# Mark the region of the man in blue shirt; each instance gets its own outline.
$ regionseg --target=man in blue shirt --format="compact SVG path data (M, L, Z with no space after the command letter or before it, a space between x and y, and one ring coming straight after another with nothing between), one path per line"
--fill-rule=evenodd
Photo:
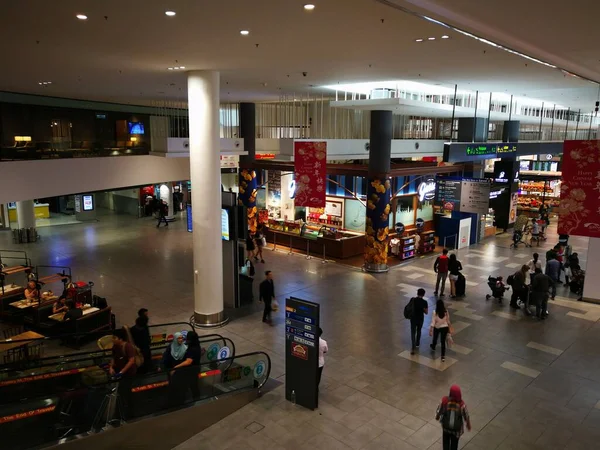
M546 264L545 274L551 278L554 283L552 284L551 289L551 297L553 301L555 299L556 291L556 284L559 279L561 267L561 263L557 259L553 258L548 260Z

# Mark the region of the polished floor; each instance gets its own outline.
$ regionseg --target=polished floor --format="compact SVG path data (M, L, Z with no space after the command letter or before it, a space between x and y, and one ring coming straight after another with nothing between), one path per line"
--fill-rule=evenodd
M319 409L313 412L285 402L282 385L179 446L177 450L245 448L266 449L441 449L441 429L434 419L436 405L452 383L460 384L475 428L461 438L461 448L476 450L501 449L595 449L600 438L600 306L575 301L563 286L549 307L550 317L542 323L500 304L485 300L487 275L508 275L529 260L535 248L509 249L510 239L505 235L458 252L468 282L466 299L448 303L456 332L454 349L449 350L445 364L429 350L430 340L425 329L419 354L410 356L409 324L403 317L403 307L419 286L425 288L432 307L433 257L424 257L392 269L388 274L372 275L339 263L326 263L295 254L266 250L264 265L257 264L257 279L263 269L273 270L279 300L290 295L321 303L321 322L329 348L322 384ZM153 323L187 320L193 311L191 237L181 220L157 231L153 220L106 215L96 223L43 228L41 242L17 246L11 242L10 233L0 233L0 248L25 249L37 264L71 265L76 279L96 282L95 293L106 297L116 312L118 323L132 323L138 307L149 307ZM274 315L274 327L261 323L260 304L232 313L233 320L218 332L235 340L237 353L259 350L268 351L273 361L272 377L284 381L284 327L282 311ZM571 240L585 264L587 243L585 239ZM539 248L543 258L552 238Z

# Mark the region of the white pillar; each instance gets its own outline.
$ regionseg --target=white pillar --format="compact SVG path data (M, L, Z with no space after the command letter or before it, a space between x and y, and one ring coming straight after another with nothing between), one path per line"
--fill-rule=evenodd
M584 285L583 296L584 300L596 303L600 303L600 278L596 275L600 273L600 257L594 257L593 255L600 255L600 238L589 238L586 266L585 268L586 274Z
M192 192L193 242L195 321L196 325L215 326L227 322L223 309L223 261L221 235L221 188L220 155L219 104L220 76L218 71L194 71L188 73L189 140Z
M22 201L16 202L16 210L17 214L18 228L36 228L35 210L34 201L32 200L28 200L26 201Z

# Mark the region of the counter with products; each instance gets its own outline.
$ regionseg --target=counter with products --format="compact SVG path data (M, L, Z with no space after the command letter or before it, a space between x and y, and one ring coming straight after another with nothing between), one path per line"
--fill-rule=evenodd
M558 207L560 200L560 180L550 180L538 181L522 180L519 185L518 209L517 207L518 214L523 214L529 217L538 217L540 208L544 204L549 208Z
M279 245L290 248L296 249L316 255L322 258L324 253L326 258L335 258L342 259L363 254L366 240L364 234L348 231L342 231L334 227L316 226L279 221L271 226L272 221L270 219L269 227L266 231L267 240L275 246Z

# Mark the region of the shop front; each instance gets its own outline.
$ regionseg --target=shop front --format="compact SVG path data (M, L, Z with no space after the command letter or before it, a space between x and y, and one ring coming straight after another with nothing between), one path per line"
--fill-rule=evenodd
M366 167L346 164L328 164L327 169L325 206L321 208L309 207L296 207L294 203L295 183L292 164L285 162L259 163L257 170L258 186L256 202L259 223L266 226L267 240L275 246L290 248L323 258L347 259L362 256L365 250L368 208ZM435 230L434 211L435 181L437 172L454 173L462 170L462 166L438 167L436 163L418 162L407 167L403 164L394 165L389 179L392 195L390 206L384 213L388 226L388 237L389 253L397 263L413 257L420 253L429 253L435 250Z

